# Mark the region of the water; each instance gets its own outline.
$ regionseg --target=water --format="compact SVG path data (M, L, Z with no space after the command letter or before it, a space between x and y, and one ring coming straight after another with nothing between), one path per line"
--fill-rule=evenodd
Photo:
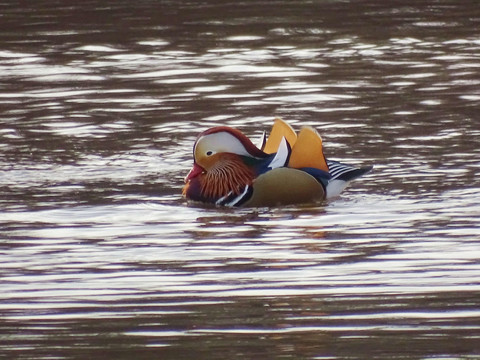
M476 30L480 22L480 7L473 1L274 1L270 2L106 1L39 1L0 4L0 235L0 316L0 356L11 359L190 359L194 357L212 359L480 359L479 167L480 39ZM196 134L213 125L235 126L254 138L270 128L274 116L281 116L295 127L312 124L323 135L327 157L355 164L376 164L375 171L354 184L337 200L317 205L266 209L224 209L187 204L180 196L183 180L192 163L191 152Z

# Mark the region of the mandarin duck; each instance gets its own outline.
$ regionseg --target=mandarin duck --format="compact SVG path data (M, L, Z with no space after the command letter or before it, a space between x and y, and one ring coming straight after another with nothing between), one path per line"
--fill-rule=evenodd
M202 202L230 206L263 207L316 202L338 196L350 181L372 170L372 165L358 168L325 158L323 151L322 139L313 127L304 127L297 135L290 125L280 119L276 119L267 140L265 132L258 147L239 130L225 126L212 127L198 135L193 148L194 163L193 167L185 178L183 194L187 199Z

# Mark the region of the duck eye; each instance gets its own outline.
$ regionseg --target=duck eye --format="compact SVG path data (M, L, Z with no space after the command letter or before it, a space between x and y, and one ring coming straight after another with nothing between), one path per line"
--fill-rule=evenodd
M208 151L207 150L206 155L209 156L213 155L213 151Z

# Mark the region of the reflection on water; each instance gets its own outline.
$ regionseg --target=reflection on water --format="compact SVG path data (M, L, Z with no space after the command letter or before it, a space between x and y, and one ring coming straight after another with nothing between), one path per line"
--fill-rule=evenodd
M476 120L479 101L480 42L475 30L480 20L480 8L471 2L425 1L415 2L347 1L226 3L204 2L96 1L54 3L42 0L24 5L1 3L0 96L0 232L1 236L0 355L22 359L141 358L191 359L192 354L208 359L283 358L320 359L461 359L480 358L480 291L478 176L480 123ZM191 150L196 133L219 123L237 127L254 138L270 127L275 114L297 126L312 125L323 134L327 157L353 163L375 163L375 171L354 184L339 199L316 206L266 209L225 209L190 205L179 197L184 177L191 165Z

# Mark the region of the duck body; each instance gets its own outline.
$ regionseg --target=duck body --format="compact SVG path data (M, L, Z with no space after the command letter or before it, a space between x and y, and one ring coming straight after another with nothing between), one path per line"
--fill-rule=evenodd
M183 195L190 200L219 205L230 206L261 207L318 202L336 196L347 186L350 181L370 171L372 167L356 168L339 162L328 160L323 156L322 141L317 132L311 128L303 128L298 137L290 126L278 118L267 141L264 135L260 148L256 146L239 130L223 126L211 128L201 133L196 140L193 151L194 165L185 179L186 184L183 189Z
M325 186L313 176L301 169L296 169L285 167L280 167L267 172L259 176L254 182L250 196L245 201L241 206L254 207L269 207L283 205L310 203L320 201L325 198ZM270 192L269 189L276 189Z

